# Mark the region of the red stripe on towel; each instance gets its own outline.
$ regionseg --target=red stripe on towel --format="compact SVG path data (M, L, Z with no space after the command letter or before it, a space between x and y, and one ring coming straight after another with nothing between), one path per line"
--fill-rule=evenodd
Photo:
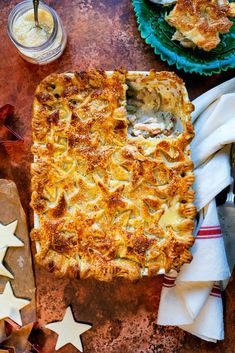
M172 280L175 280L176 278L176 276L169 276L165 274L164 277L165 278Z
M198 232L196 236L196 239L202 240L203 239L213 239L220 238L224 235L222 235L222 231L220 226L211 226L209 227L201 227Z
M167 288L170 288L175 287L175 284L171 285L168 285L163 283L163 286Z
M167 284L174 284L175 283L175 279L171 280L166 278L164 278L164 283Z
M210 295L214 297L221 298L221 291L219 286L218 285L214 285L214 286L211 291Z
M199 228L201 229L199 230L197 235L199 236L202 235L218 235L222 233L221 228L213 229L203 229Z
M164 274L163 286L166 287L174 287L175 285L175 283L176 277L172 277L165 275Z
M221 295L219 295L211 293L210 296L217 297L217 298L221 298Z
M211 291L211 293L216 294L221 294L221 292L220 288L217 288L213 287Z

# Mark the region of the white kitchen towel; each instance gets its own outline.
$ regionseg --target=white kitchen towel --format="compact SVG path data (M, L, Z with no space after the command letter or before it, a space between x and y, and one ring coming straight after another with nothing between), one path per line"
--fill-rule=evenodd
M216 342L216 340L220 340L224 338L223 323L222 301L219 287L215 287L215 282L228 278L230 274L227 262L222 235L217 216L215 201L213 199L208 206L201 212L201 217L204 217L196 236L195 242L192 248L193 259L190 265L183 266L179 274L173 271L169 274L164 276L164 279L158 315L158 323L162 325L174 325L179 327L209 341ZM216 295L213 293L218 292Z
M209 294L205 303L199 313L195 319L192 324L185 325L179 326L183 329L207 341L216 342L219 340L223 339L224 335L223 322L223 308L221 296L220 286L215 284Z
M225 253L224 243L217 213L215 201L214 198L200 213L199 226L193 247L191 249L193 256L192 262L183 266L177 277L177 282L181 281L182 282L189 281L193 282L198 281L218 281L226 279L230 276L230 270L227 262L226 251Z
M211 158L206 161L194 170L195 177L194 190L196 191L195 196L195 203L197 210L201 210L222 190L233 181L230 175L230 145L227 145L213 155L213 158Z
M220 290L220 282L228 278L230 274L216 208L215 197L218 193L231 183L229 156L230 150L230 143L235 141L235 78L216 87L194 100L195 110L192 116L195 128L195 137L191 147L191 152L195 167L196 180L194 187L196 192L195 201L199 214L199 221L195 231L196 238L192 250L194 258L191 263L183 266L179 273L172 272L164 276L164 281L162 290L157 322L162 325L175 325L199 337L209 341L215 342L224 338L222 301Z

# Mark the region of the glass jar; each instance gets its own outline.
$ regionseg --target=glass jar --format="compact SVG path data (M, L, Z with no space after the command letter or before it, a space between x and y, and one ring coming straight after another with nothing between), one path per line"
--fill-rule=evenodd
M14 7L10 13L8 20L8 33L9 37L17 49L20 55L27 61L36 64L40 64L40 65L49 63L57 59L63 52L65 48L67 41L67 36L61 21L57 13L50 7L41 1L39 3L39 11L51 19L51 28L49 28L50 32L48 32L48 38L46 38L44 42L37 46L33 46L34 38L32 37L29 41L31 33L24 24L23 22L20 28L22 35L22 31L29 31L24 33L26 42L24 42L17 40L16 29L16 25L19 29L19 21L22 21L33 11L33 0L25 0ZM35 26L34 29L34 35L36 29L41 30ZM40 16L39 18L39 26L40 24Z

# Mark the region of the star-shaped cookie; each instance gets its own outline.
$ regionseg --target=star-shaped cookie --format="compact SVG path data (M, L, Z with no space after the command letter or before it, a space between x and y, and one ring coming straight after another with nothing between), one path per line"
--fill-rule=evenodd
M7 282L7 283L2 294L0 294L0 319L6 318L8 317L20 325L22 325L21 315L20 314L20 310L24 307L29 304L30 301L25 299L19 298L14 296L10 282Z
M0 248L7 247L19 247L24 246L23 242L17 238L14 234L15 231L17 226L17 220L14 221L6 225L4 225L0 223Z
M55 332L58 334L58 337L56 345L55 350L57 350L62 347L68 343L70 343L73 345L83 353L83 349L81 340L80 335L89 330L92 326L88 324L80 323L75 321L72 312L70 305L66 310L65 314L62 321L51 323L46 325L46 327Z

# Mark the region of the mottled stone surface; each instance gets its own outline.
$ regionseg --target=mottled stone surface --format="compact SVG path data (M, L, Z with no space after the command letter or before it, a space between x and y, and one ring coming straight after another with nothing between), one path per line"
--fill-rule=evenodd
M58 11L68 32L68 44L63 56L52 64L40 67L24 62L15 51L7 36L6 28L9 11L18 1L0 0L0 106L9 103L15 105L16 117L14 124L20 134L24 136L26 143L16 148L5 148L0 145L0 177L8 177L14 180L17 184L23 205L28 216L28 222L32 227L32 215L29 208L30 192L30 172L29 168L32 157L30 153L31 139L31 110L34 92L37 84L47 75L54 71L59 72L97 67L109 70L120 67L133 70L147 70L153 68L160 70L177 70L160 61L159 57L155 56L152 49L143 42L138 31L131 2L127 0L59 0L50 0L46 2ZM76 319L92 323L94 327L82 336L85 353L167 353L180 352L215 353L220 352L233 353L235 345L235 306L233 300L235 292L234 280L230 283L224 295L226 336L225 341L217 344L206 343L176 328L156 326L156 321L162 278L141 280L137 283L130 283L126 281L116 281L110 284L93 281L80 281L58 280L35 265L38 307L38 328L31 339L40 343L42 353L54 353L56 335L48 330L40 330L43 324L55 320L61 320L66 306L72 304ZM194 75L185 75L181 70L176 73L185 80L191 99L212 87L234 76L235 69L225 73L208 78ZM78 352L70 344L59 350L64 353L73 353Z

